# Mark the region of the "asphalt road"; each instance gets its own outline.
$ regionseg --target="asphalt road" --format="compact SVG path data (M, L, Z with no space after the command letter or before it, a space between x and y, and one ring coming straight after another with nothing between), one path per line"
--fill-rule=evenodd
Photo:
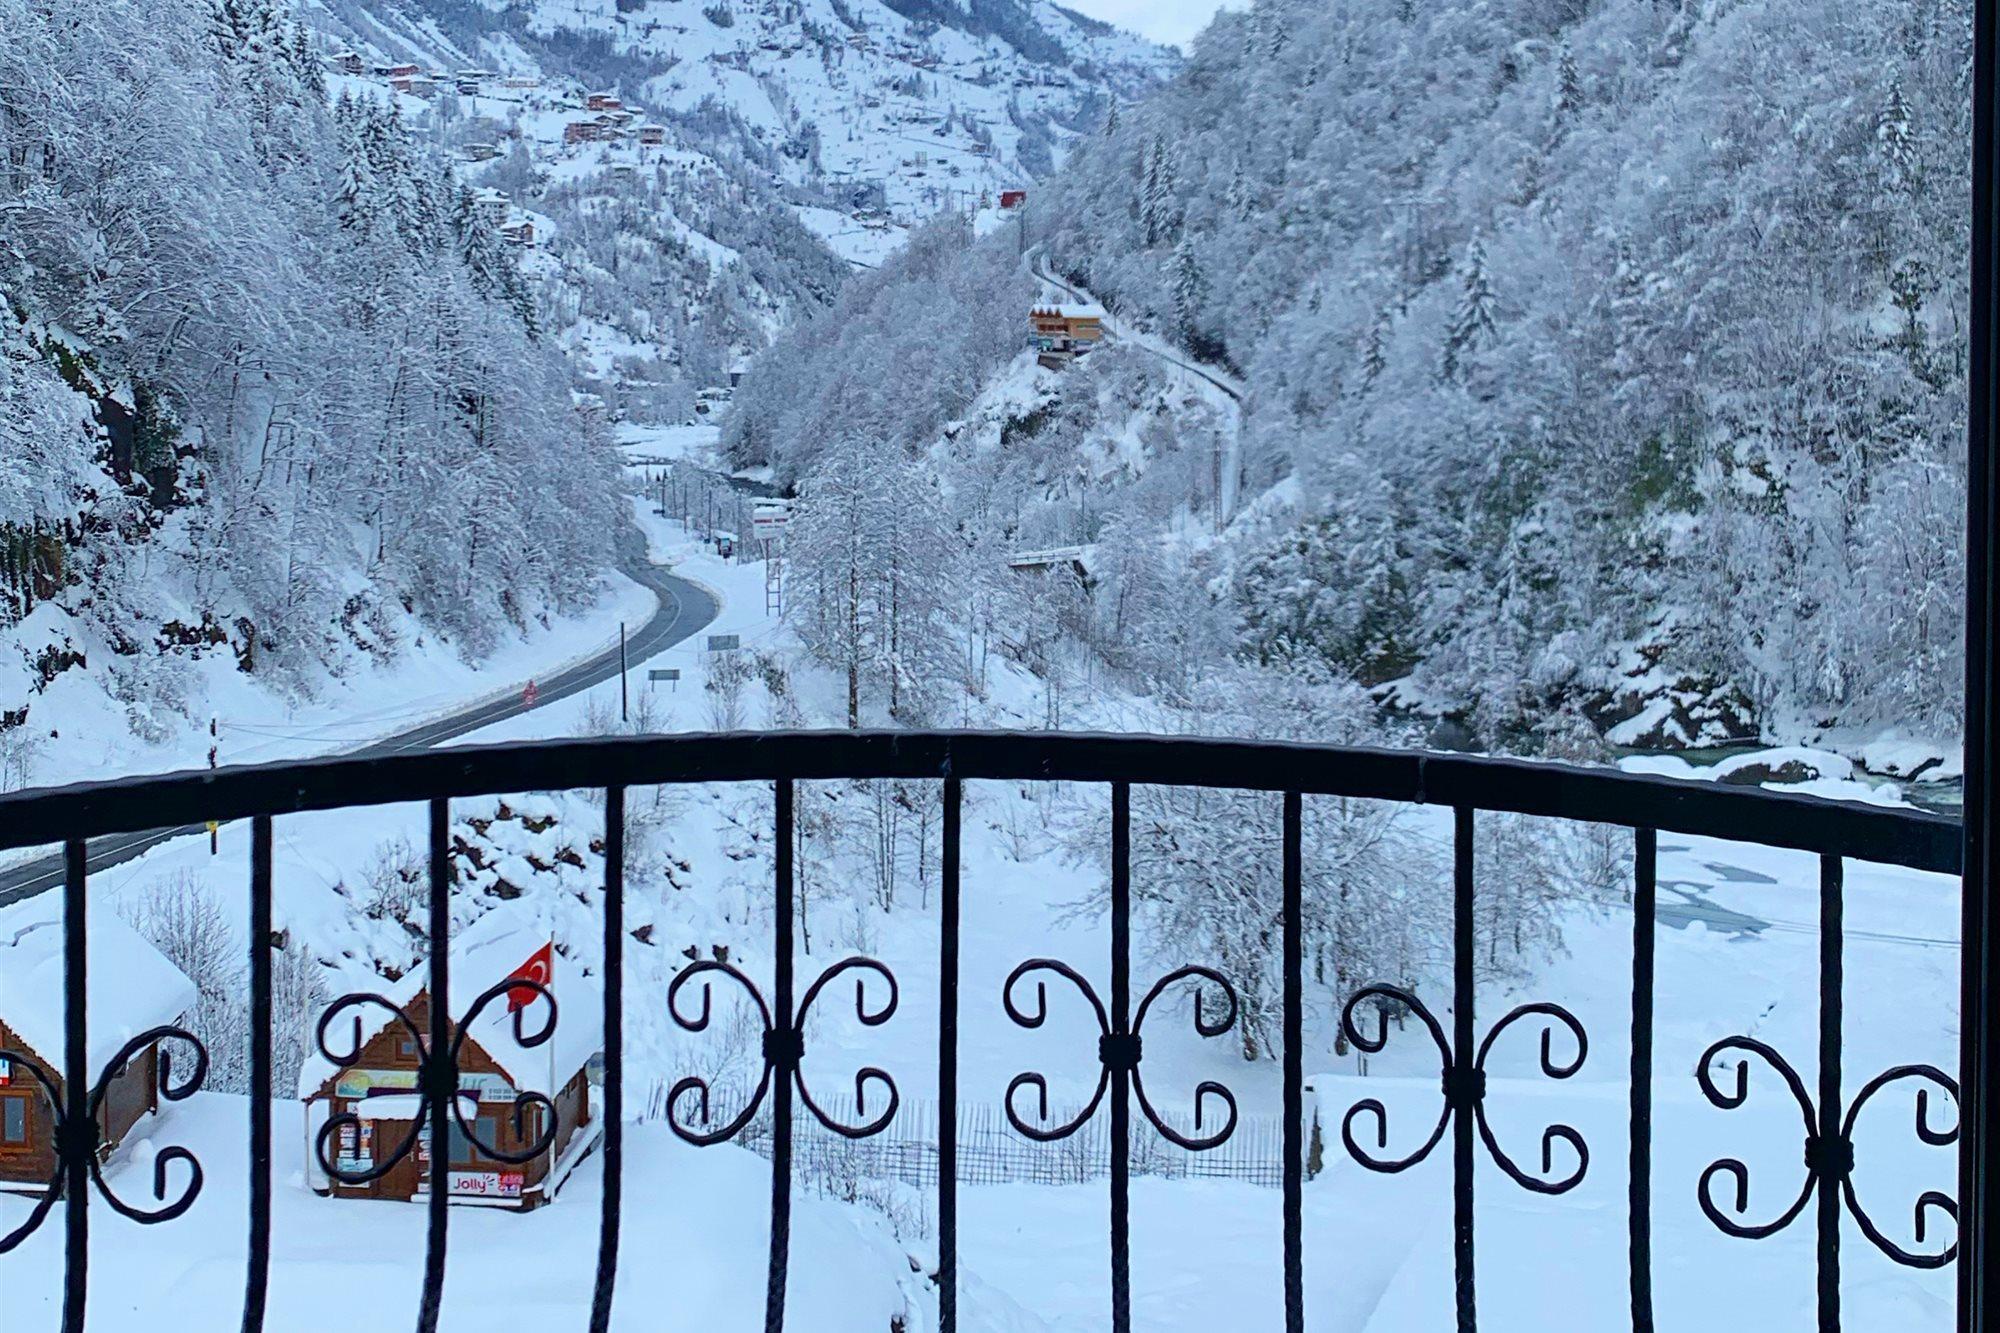
M653 617L628 635L626 657L635 671L645 660L693 636L715 619L721 608L711 593L653 566L634 563L625 572L660 595L660 605ZM506 694L351 751L361 757L378 757L435 746L528 711L518 694ZM538 707L615 678L620 668L619 649L615 647L536 682ZM143 833L115 835L90 843L86 865L92 873L126 862L171 839L206 833L203 826L192 825ZM63 875L62 855L58 853L0 870L0 907L60 886Z

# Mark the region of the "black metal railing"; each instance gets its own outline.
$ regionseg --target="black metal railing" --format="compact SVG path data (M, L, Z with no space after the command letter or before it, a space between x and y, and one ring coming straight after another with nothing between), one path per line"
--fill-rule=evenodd
M1958 1204L1934 1190L1915 1201L1913 1246L1890 1239L1857 1195L1853 1178L1856 1117L1889 1084L1918 1084L1916 1135L1927 1145L1955 1143L1957 1082L1927 1064L1875 1070L1850 1102L1842 1084L1844 864L1852 859L1957 875L1962 851L1958 824L1933 815L1618 773L1460 756L1253 742L1039 734L842 732L614 739L475 747L380 758L319 761L115 782L0 797L0 849L63 843L66 1030L55 1174L24 1222L0 1240L4 1255L62 1207L66 1230L64 1330L85 1329L90 1190L139 1222L167 1223L185 1214L203 1185L202 1166L185 1149L167 1148L155 1160L156 1209L137 1208L111 1193L98 1169L97 1109L109 1081L137 1049L162 1036L197 1052L177 1076L163 1060L164 1095L184 1098L200 1086L207 1059L186 1032L154 1030L100 1071L85 1059L87 839L209 820L251 820L251 1079L249 1241L242 1328L264 1328L271 1231L272 834L274 818L299 812L422 801L429 807L429 996L450 996L450 801L518 792L587 789L605 792L603 1153L605 1176L591 1330L611 1324L622 1211L625 793L629 787L728 782L771 783L776 797L771 994L726 961L694 962L661 996L674 1023L693 1033L709 1026L717 983L741 989L762 1020L761 1072L742 1108L719 1126L709 1082L684 1076L666 1094L666 1117L683 1140L706 1145L736 1137L768 1101L771 1224L765 1329L785 1326L796 1105L840 1137L869 1138L894 1121L900 1096L889 1073L869 1065L857 1073L850 1121L818 1101L802 1073L808 1015L833 986L853 981L856 1018L871 1028L895 1018L898 982L879 961L851 957L818 974L798 997L794 945L794 786L803 780L930 779L941 784L936 1286L942 1330L957 1327L961 784L973 780L1091 782L1111 789L1109 993L1059 959L1028 958L1011 971L998 1002L1015 1025L1035 1029L1047 1019L1050 980L1074 986L1097 1018L1099 1073L1083 1110L1051 1118L1046 1076L1023 1071L1006 1088L1005 1117L1028 1140L1056 1141L1108 1116L1110 1328L1131 1330L1130 1212L1133 1111L1169 1142L1194 1151L1227 1142L1239 1122L1236 1095L1214 1080L1196 1087L1191 1133L1157 1111L1142 1078L1146 1017L1170 987L1193 987L1195 1031L1218 1037L1240 1017L1232 979L1198 961L1172 969L1133 999L1130 788L1141 784L1282 793L1283 1298L1287 1333L1306 1328L1303 1235L1303 798L1323 795L1440 806L1454 811L1453 953L1449 1032L1419 991L1377 983L1340 998L1344 1034L1365 1052L1384 1049L1390 1029L1364 1017L1392 1005L1412 1015L1438 1052L1442 1109L1416 1151L1390 1157L1385 1104L1367 1097L1345 1110L1340 1139L1353 1160L1373 1172L1403 1172L1452 1139L1456 1326L1476 1328L1474 1173L1480 1147L1514 1184L1545 1195L1570 1191L1590 1171L1591 1147L1575 1127L1551 1123L1528 1164L1501 1141L1486 1113L1486 1059L1500 1033L1523 1023L1541 1027L1540 1071L1558 1081L1578 1073L1590 1055L1585 1025L1553 1003L1522 1004L1480 1033L1475 1014L1475 836L1482 811L1617 825L1632 830L1634 915L1629 1096L1631 1328L1653 1328L1652 1108L1657 835L1661 830L1812 852L1821 858L1817 1089L1810 1091L1781 1051L1747 1036L1719 1034L1693 1073L1705 1098L1725 1110L1746 1103L1748 1058L1768 1063L1799 1104L1805 1179L1790 1207L1764 1221L1748 1216L1748 1166L1721 1156L1689 1184L1710 1221L1733 1237L1766 1238L1815 1208L1818 1329L1840 1329L1842 1210L1895 1263L1935 1269L1955 1260ZM420 1024L379 995L343 996L319 1025L320 1050L338 1065L361 1056L332 1042L338 1016L384 1005L420 1051L419 1114L387 1163L358 1174L333 1159L338 1116L315 1137L320 1168L336 1181L377 1177L410 1152L421 1125L442 1145L453 1120L474 1136L458 1098L460 1045L473 1016L524 981L489 988L457 1023L440 999ZM428 1240L417 1329L431 1333L443 1306L449 1235L449 1153L429 1154ZM525 1046L547 1041L559 1021L554 996L536 986L535 1002L514 1012L514 1038ZM555 1129L555 1105L531 1092L516 1105L516 1135L540 1148ZM55 1102L56 1080L26 1052L2 1052ZM480 1151L503 1162L533 1156L480 1141ZM1723 1056L1737 1057L1734 1084L1716 1074ZM1934 1116L1933 1094L1954 1101L1954 1117Z

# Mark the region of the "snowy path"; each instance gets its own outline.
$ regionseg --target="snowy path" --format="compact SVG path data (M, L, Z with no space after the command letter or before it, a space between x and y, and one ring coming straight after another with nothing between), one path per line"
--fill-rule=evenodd
M654 567L635 564L626 573L658 594L659 603L654 615L631 635L624 652L633 666L693 636L720 614L720 603L709 591ZM357 748L354 755L379 756L435 746L528 711L527 705L511 690ZM614 645L537 681L538 706L576 694L619 674L620 650ZM54 888L63 881L63 860L59 852L0 871L0 907ZM171 839L203 833L201 826L186 827L106 838L90 846L88 868L92 873L124 863Z

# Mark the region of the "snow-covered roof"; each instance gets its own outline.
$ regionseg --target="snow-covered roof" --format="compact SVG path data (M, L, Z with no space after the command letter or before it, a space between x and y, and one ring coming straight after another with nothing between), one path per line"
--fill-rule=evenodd
M1108 312L1104 307L1094 304L1058 304L1035 306L1033 314L1052 314L1067 319L1088 319L1103 320L1108 318Z
M504 998L491 1003L471 1026L470 1036L505 1073L518 1091L537 1091L553 1098L603 1047L603 993L595 980L581 973L558 953L554 957L551 978L545 983L557 1000L557 1026L549 1041L526 1050L515 1041L513 1021ZM457 1022L486 990L513 975L550 941L550 931L521 909L500 905L455 935L451 952L449 1013ZM421 963L400 979L377 991L398 1008L405 1008L427 987L429 967ZM300 1097L312 1096L341 1070L315 1049L309 1053L300 1074ZM363 1032L363 1042L374 1039L390 1022L378 1007L371 1006L359 1011L364 1021L377 1024ZM545 1026L546 1008L537 999L523 1015L523 1027L530 1035Z
M180 970L113 911L92 912L87 935L87 1062L95 1079L126 1042L152 1027L179 1023L196 1006L196 987ZM62 909L58 895L43 895L0 911L0 1018L55 1075L63 1073L65 1004Z

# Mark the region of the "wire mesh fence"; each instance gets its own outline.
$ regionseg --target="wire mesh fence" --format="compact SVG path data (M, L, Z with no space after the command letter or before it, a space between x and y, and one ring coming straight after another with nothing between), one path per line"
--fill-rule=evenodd
M1109 1117L1096 1116L1074 1135L1055 1142L1035 1142L1012 1128L1000 1104L960 1102L957 1115L958 1179L961 1185L1041 1184L1064 1185L1101 1180L1109 1174ZM939 1102L904 1100L886 1131L859 1141L834 1134L808 1115L794 1119L794 1169L807 1181L891 1180L923 1188L937 1185L941 1117ZM1282 1187L1284 1170L1282 1117L1244 1115L1227 1143L1206 1151L1189 1151L1147 1132L1132 1135L1131 1174L1157 1178L1232 1180L1274 1189ZM734 1140L768 1158L771 1150L769 1113L759 1113ZM641 1121L662 1122L669 1118L667 1081L655 1081L641 1105ZM836 1119L865 1120L867 1108L855 1106L852 1098L826 1097L819 1100ZM717 1108L741 1106L749 1089L731 1089L716 1093ZM1316 1126L1308 1126L1308 1175L1316 1173L1319 1137ZM1079 1108L1051 1108L1053 1121L1066 1120Z

